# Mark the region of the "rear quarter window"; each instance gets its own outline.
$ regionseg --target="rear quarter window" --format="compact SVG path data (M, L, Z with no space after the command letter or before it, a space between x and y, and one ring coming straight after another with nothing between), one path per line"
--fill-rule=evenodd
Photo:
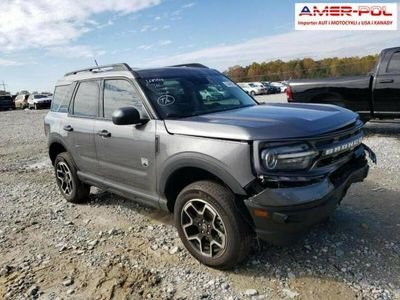
M51 111L67 113L68 111L69 104L72 96L75 85L76 84L68 84L70 85L56 86L53 97L51 105Z

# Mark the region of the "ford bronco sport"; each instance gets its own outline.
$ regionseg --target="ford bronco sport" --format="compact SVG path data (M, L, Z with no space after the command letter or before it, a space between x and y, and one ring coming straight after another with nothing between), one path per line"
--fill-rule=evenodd
M367 152L374 161L374 154L362 141L362 123L356 114L346 109L330 105L296 104L277 104L261 105L229 79L217 71L198 64L192 64L150 69L132 69L125 63L73 71L57 82L51 109L45 118L45 131L48 138L49 155L55 170L56 181L62 195L70 202L80 202L88 199L90 186L95 186L154 207L172 212L179 235L188 251L197 259L206 265L222 268L232 267L245 257L254 237L279 245L291 242L312 225L328 217L342 199L351 184L362 181L368 174ZM204 91L212 89L221 94L210 99Z

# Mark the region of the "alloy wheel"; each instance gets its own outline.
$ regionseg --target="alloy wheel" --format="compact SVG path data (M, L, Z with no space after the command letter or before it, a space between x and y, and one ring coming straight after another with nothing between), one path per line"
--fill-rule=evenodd
M57 163L56 170L56 177L59 185L61 189L65 195L69 196L72 194L73 190L73 186L72 175L68 165L64 162L61 161Z
M200 199L192 199L185 204L181 212L181 226L186 238L193 247L195 249L202 255L214 258L222 254L226 247L226 243L227 235L224 223L221 217L215 209L208 203Z

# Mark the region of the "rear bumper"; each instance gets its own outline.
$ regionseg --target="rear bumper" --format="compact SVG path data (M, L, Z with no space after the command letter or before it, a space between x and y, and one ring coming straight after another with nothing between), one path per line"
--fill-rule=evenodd
M328 217L335 209L346 193L351 184L362 181L368 174L369 167L365 158L360 158L351 161L340 168L332 175L319 182L305 186L295 187L266 189L260 193L246 200L245 204L249 211L254 223L257 236L261 239L276 245L285 245L295 240L303 234L311 226L320 222ZM260 215L256 210L265 212Z

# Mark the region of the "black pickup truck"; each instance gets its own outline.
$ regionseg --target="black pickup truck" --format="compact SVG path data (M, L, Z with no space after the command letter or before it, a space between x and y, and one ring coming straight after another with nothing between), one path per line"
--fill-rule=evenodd
M335 104L349 109L359 113L360 117L365 121L374 118L384 118L391 119L400 117L400 46L394 48L384 49L380 54L373 71L367 75L363 76L300 80L291 81L286 92L288 102L316 103Z

